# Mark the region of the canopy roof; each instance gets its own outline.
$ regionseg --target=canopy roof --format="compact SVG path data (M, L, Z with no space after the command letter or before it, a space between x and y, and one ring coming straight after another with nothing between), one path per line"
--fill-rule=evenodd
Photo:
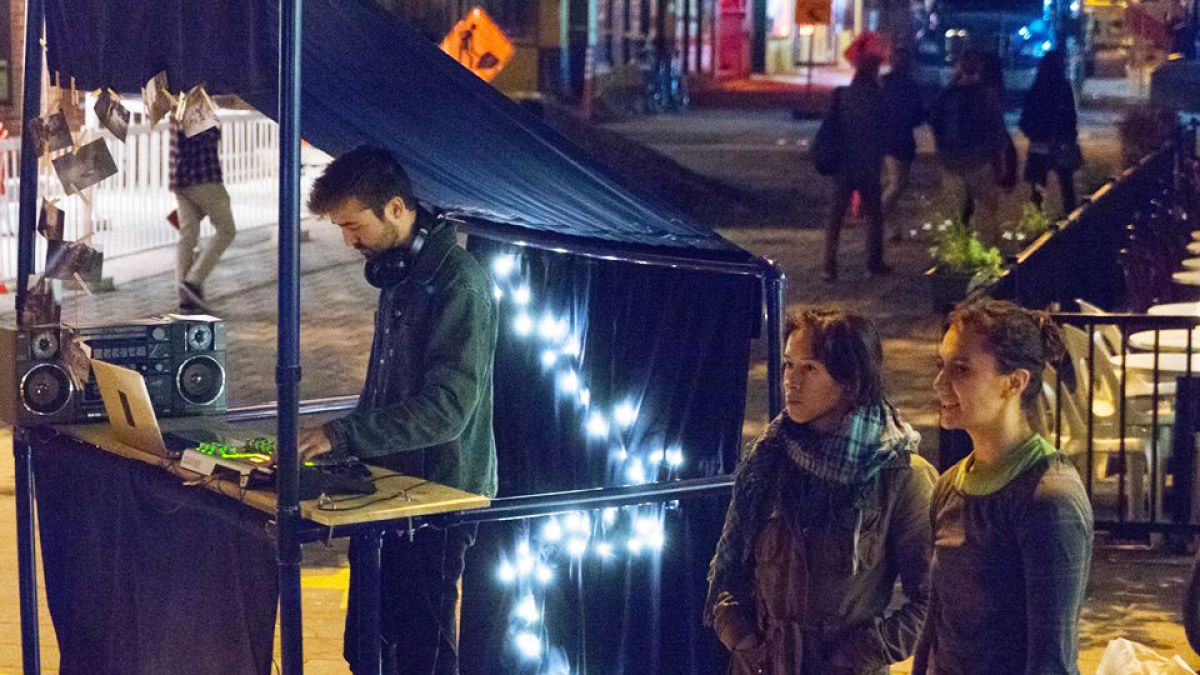
M444 210L499 225L510 238L583 240L609 247L741 263L753 262L756 258L605 167L442 52L426 38L366 0L305 0L302 57L302 137L334 156L364 142L391 148L410 172L419 198ZM278 0L47 0L48 63L52 72L84 89L104 87L135 93L156 73L166 69L172 90L179 91L203 82L212 93L236 93L272 118L276 113Z

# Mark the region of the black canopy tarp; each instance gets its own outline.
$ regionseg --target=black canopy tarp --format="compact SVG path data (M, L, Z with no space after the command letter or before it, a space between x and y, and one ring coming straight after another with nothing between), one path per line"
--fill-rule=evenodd
M544 233L583 237L725 260L748 261L754 258L660 200L619 178L439 50L428 39L365 0L305 0L302 57L302 137L333 156L365 141L391 148L412 174L419 198L453 213ZM204 82L211 92L236 93L267 115L275 116L277 55L277 3L269 0L47 0L48 68L85 89L104 87L136 93L150 76L165 69L173 91Z

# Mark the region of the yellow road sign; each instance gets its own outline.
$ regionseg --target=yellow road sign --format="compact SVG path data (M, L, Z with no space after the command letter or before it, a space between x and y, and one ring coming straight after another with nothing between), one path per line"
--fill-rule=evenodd
M441 42L440 47L443 51L486 81L491 81L503 68L511 58L514 50L512 44L487 13L481 8L476 7L454 26Z

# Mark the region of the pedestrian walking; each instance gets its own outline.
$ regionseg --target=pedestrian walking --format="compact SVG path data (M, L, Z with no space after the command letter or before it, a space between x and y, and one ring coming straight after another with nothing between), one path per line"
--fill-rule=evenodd
M881 177L884 149L884 126L885 112L883 91L878 78L881 60L876 53L864 50L857 58L855 75L850 85L834 90L830 116L837 127L838 143L837 163L833 173L835 182L830 219L827 226L824 267L825 281L834 281L839 277L837 256L840 232L847 210L856 191L859 195L861 209L867 220L867 270L873 276L886 275L892 271L884 262L883 239L883 217L881 199Z
M1000 239L998 226L999 180L1003 173L1008 136L1004 124L1002 106L993 88L985 85L983 79L984 60L978 52L968 50L962 54L955 66L951 83L937 98L930 112L930 124L934 133L937 157L941 170L942 189L946 212L952 216L965 215L987 245L997 245Z
M1078 619L1085 596L1092 552L1093 516L1084 485L1070 460L1033 429L1031 421L1047 365L1058 363L1064 352L1062 330L1043 312L1026 309L1009 302L987 299L961 305L952 312L939 348L938 373L934 381L942 428L965 430L972 440L973 451L939 478L930 510L933 525L932 600L914 664L914 675L944 675L970 673L1078 674Z
M229 195L224 185L220 159L221 127L213 127L188 138L175 115L170 115L169 188L176 195L179 236L176 258L176 275L180 312L211 311L205 300L204 283L225 250L234 240L236 231ZM201 223L206 216L211 220L215 233L197 254Z
M1042 209L1048 176L1052 171L1056 176L1060 192L1063 212L1068 214L1076 208L1074 174L1082 164L1082 153L1078 143L1077 114L1074 90L1066 76L1066 59L1063 51L1055 49L1048 52L1039 63L1033 84L1026 95L1018 126L1030 141L1023 177L1030 184L1030 202Z
M899 199L907 187L916 152L914 130L924 122L925 112L919 87L913 75L913 55L911 49L899 46L893 51L891 71L882 77L885 116L884 121L885 143L883 165L882 211L885 218L890 218ZM899 241L902 235L900 226L893 220L891 241Z
M934 468L917 454L920 437L885 398L882 389L882 353L878 331L866 318L839 309L814 309L797 313L790 322L784 360L786 407L739 463L725 525L710 567L705 619L731 653L730 674L769 673L804 675L886 674L889 665L910 656L926 615L930 545L929 503L935 476ZM903 593L903 603L891 604L897 579Z

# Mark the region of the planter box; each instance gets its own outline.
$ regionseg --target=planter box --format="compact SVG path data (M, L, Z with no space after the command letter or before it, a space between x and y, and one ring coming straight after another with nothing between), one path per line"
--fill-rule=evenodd
M942 315L946 314L958 303L967 297L967 293L975 274L950 273L944 272L935 267L927 270L925 274L929 290L932 311L936 314Z

